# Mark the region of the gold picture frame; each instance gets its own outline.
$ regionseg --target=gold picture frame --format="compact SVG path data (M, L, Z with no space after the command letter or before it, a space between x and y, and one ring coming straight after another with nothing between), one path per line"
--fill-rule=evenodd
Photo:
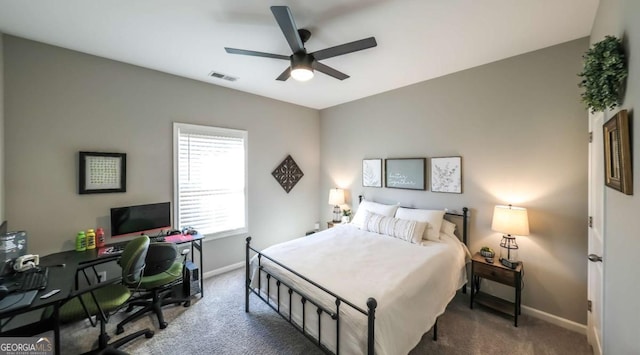
M605 185L628 195L633 195L633 182L631 161L630 138L629 122L628 115L626 110L621 110L603 125L605 176Z

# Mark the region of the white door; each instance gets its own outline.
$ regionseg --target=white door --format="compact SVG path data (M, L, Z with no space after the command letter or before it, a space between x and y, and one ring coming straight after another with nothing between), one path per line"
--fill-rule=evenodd
M604 195L605 191L604 178L604 154L602 129L604 117L604 113L589 114L589 126L593 141L589 145L589 214L588 259L584 262L588 262L588 297L590 304L590 311L588 311L587 338L593 349L594 355L602 355L603 292L602 292L604 263L602 262L604 235Z

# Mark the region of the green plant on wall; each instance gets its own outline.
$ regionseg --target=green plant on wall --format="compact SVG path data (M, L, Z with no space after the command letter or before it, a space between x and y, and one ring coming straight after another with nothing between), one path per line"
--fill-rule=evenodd
M623 81L627 76L627 70L625 60L624 49L621 40L613 36L606 36L604 40L596 43L583 55L584 63L584 70L578 75L584 79L578 85L586 90L581 94L582 100L593 113L606 110L615 108L619 103L621 98Z

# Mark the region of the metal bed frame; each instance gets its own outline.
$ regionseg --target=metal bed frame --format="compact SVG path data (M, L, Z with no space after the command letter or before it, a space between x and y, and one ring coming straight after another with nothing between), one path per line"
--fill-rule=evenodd
M336 355L340 354L340 307L344 305L352 308L367 317L368 324L367 339L367 354L374 355L374 344L375 314L377 306L377 301L371 297L366 300L367 310L362 309L331 291L266 255L249 245L252 239L249 235L246 239L245 291L245 312L249 313L249 295L253 293L310 340L326 353L335 354L322 343L321 324L323 313L329 316L336 323ZM265 270L261 262L263 257L284 269L299 277L334 298L335 309L329 309L321 305L309 296L293 287ZM318 316L317 328L318 332L317 339L307 331L306 314L306 303L313 305ZM468 231L469 209L465 206L462 213L452 212L445 212L445 215L452 217L461 217L463 221L462 242L467 246L468 238ZM292 297L294 293L300 297L302 305L302 327L292 320ZM258 260L258 285L257 290L251 287L251 279L250 266L251 252L254 252ZM280 312L281 298L281 286L287 287L284 302L288 302L288 313ZM269 298L272 282L271 278L275 280L275 287L277 287L277 298L275 302ZM261 293L262 272L266 273L267 285L266 296ZM437 318L433 328L433 340L437 341ZM462 292L466 293L466 284L462 287Z

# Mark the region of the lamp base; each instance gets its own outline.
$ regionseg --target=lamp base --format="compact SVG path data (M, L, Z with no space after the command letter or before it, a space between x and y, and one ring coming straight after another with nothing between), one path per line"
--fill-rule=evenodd
M520 261L511 261L507 259L503 258L501 258L500 261L502 265L511 269L513 269L517 268L520 263Z
M335 204L333 211L333 223L341 223L341 218L342 214L340 206L336 205Z

